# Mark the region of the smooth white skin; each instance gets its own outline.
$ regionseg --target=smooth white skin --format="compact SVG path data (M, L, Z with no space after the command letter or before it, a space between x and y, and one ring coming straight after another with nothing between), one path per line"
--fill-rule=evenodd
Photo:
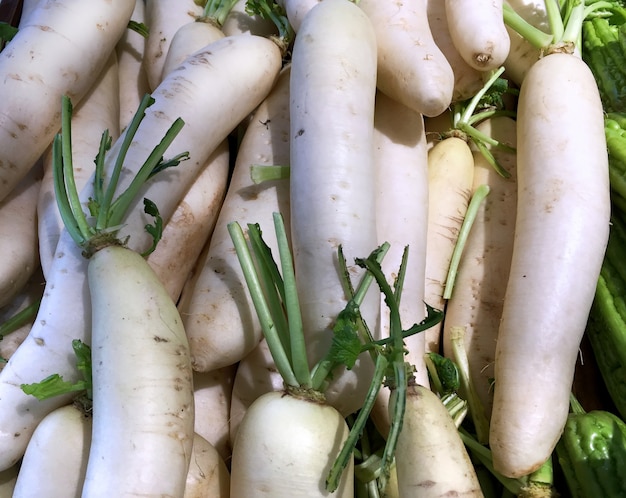
M305 17L312 8L318 4L322 0L279 0L278 3L282 4L286 12L289 22L296 33L298 32Z
M200 435L196 433L193 439L193 443L190 466L187 476L185 490L182 498L228 498L230 493L230 473L224 461L214 446Z
M182 496L189 467L194 430L193 378L187 339L177 308L144 258L134 251L118 246L110 246L99 251L89 259L88 280L93 312L92 317L93 428L91 445L82 496L86 498L112 496Z
M445 496L457 496L483 498L483 495L473 465L452 418L438 396L424 386L408 387L406 408L404 420L395 453L398 488L400 497L418 496L422 498L433 498Z
M378 0L362 0L357 4L369 17L375 30L378 49L378 89L412 109L426 116L436 116L445 110L451 103L454 89L454 74L449 62L434 41L427 15L427 0L407 0L400 2L382 2Z
M41 164L38 163L4 200L0 202L0 253L2 257L2 263L0 267L0 308L8 304L17 293L24 287L39 265L36 204L41 184L42 171Z
M443 329L443 353L449 358L453 358L450 337L451 327L460 326L465 327L465 349L467 353L471 378L476 392L485 410L485 415L490 416L493 396L494 359L498 332L512 252L517 201L516 164L516 155L493 147L492 152L504 168L511 173L511 177L507 179L498 174L479 151L474 152L474 169L473 190L486 183L490 188L490 192L480 206L470 231L461 259L452 294L446 305L446 313ZM516 147L516 123L512 118L500 117L481 122L477 127L481 132L511 146Z
M133 30L127 29L115 46L118 62L119 84L120 130L123 130L131 120L143 97L146 93L150 93L147 77L143 64L145 45L145 38ZM140 23L145 22L145 2L137 0L132 14L131 19Z
M256 107L268 93L280 68L281 57L274 43L257 37L241 36L225 41L219 50L214 46L209 54L199 50L184 66L172 73L153 94L156 101L148 110L125 161L128 175L121 175L119 188L123 190L140 165L176 118L182 116L186 124L170 147L171 155L188 150L191 158L176 169L162 172L147 183L125 220L120 236L130 235L129 246L141 252L150 246L151 238L144 230L145 224L154 222L143 214L143 196L151 199L158 207L165 223L169 219L185 193L210 155L236 125ZM29 334L0 373L0 470L10 467L20 458L37 423L51 410L68 402L68 398L63 396L44 401L25 395L19 387L21 383L37 382L55 372L69 381L78 377L70 341L77 339L89 342L91 314L86 278L87 261L66 231L62 231L37 317ZM120 138L112 146L105 168L108 172L117 155ZM93 192L90 182L81 192L81 200L86 201ZM232 67L245 70L244 76L239 72L231 79L225 76ZM240 64L246 56L252 57L256 64ZM210 87L210 82L215 83L214 92Z
M377 192L376 197L376 218L379 243L388 242L391 246L381 264L382 269L392 286L399 269L405 247L409 247L407 267L400 305L400 314L403 328L407 329L423 320L426 315L424 303L424 290L428 209L428 156L422 116L414 111L379 92L376 97L374 138ZM425 347L424 333L418 333L404 340L408 352L404 359L415 367L417 382L429 386L428 375L424 361ZM389 389L381 389L372 416L380 433L386 434L389 428L388 407ZM389 309L381 293L380 297L381 315L377 337L389 337Z
M460 138L452 137L439 142L429 150L429 197L425 283L425 302L439 310L443 310L445 305L443 293L451 258L471 195L474 167L474 160L468 144ZM441 331L441 323L425 331L426 351L440 353Z
M352 458L342 476L339 487L333 494L325 491L325 479L348 434L348 427L343 417L331 406L292 396L282 392L269 392L257 399L249 408L240 426L234 446L231 467L231 498L266 497L270 498L354 497L353 464Z
M444 0L448 22L449 30L453 43L467 64L481 71L488 71L496 69L504 63L510 48L510 41L505 26L503 16L503 0Z
M376 39L370 20L356 5L346 0L324 0L312 9L302 22L294 47L291 71L290 102L291 121L290 126L291 149L290 166L291 232L297 285L310 364L313 365L326 355L332 340L332 328L336 315L345 307L347 299L342 287L337 265L337 248L342 245L349 271L355 283L364 272L353 264L356 257L367 257L377 246L375 194L376 190L373 151L373 130L376 83ZM338 369L325 393L329 403L346 416L360 407L370 382L374 363L369 355L363 353L352 370ZM379 313L379 294L374 285L361 304L362 315L371 329L375 331Z
M145 22L151 31L145 41L143 63L148 82L149 88L153 90L159 85L162 79L164 63L174 35L181 26L193 22L203 14L203 8L196 4L194 0L145 0Z
M235 375L231 397L230 415L229 438L232 446L236 437L237 432L248 408L256 399L267 392L280 391L284 388L284 381L277 370L266 341L262 340L251 352L238 363Z
M69 95L75 106L90 89L104 66L117 41L125 30L132 12L133 3L126 0L96 0L89 2L78 0L45 0L30 15L27 22L0 54L0 200L7 196L32 167L48 146L60 127L61 95Z
M427 15L433 38L436 44L445 56L453 71L454 75L454 89L452 100L454 102L465 100L470 98L476 94L483 86L483 72L469 65L463 58L453 43L448 24L444 1L440 0L427 0Z
M273 22L265 19L258 15L250 15L245 10L246 4L246 0L238 0L227 15L222 26L222 31L226 36L230 36L238 34L250 34L262 36L267 36L277 34L277 29Z
M274 232L273 212L282 212L287 227L289 223L289 180L268 181L255 186L250 176L250 166L254 164L268 165L289 164L289 69L282 72L270 94L258 108L249 122L239 147L231 179L207 250L198 258L196 271L183 290L184 302L179 305L189 339L195 369L199 371L210 371L236 363L253 350L262 338L262 332L227 226L229 222L236 221L245 229L248 223L258 223L262 230L264 238L274 254L279 254Z
M113 50L105 67L90 91L72 111L72 156L76 186L80 191L93 175L94 162L104 130L108 130L112 140L116 140L120 134L119 79L117 57ZM50 146L43 157L44 172L38 197L36 203L37 215L39 256L44 275L48 275L50 270L63 224L56 199L52 169L53 158Z
M37 427L27 447L17 478L13 497L69 498L81 496L91 441L91 417L84 414L82 410L73 405L66 405L53 411L45 417ZM40 476L49 476L42 480Z
M517 110L518 207L512 261L498 338L495 362L496 383L490 429L490 445L496 470L507 476L518 477L536 470L551 453L561 433L566 420L574 370L608 237L610 209L608 167L602 107L595 81L587 65L578 57L565 54L552 54L544 57L531 68L521 88Z
M172 38L162 69L160 81L179 65L183 63L186 58L194 52L225 36L221 29L212 22L197 20L183 25L178 29Z
M209 372L194 372L194 398L195 414L194 429L197 435L208 441L218 452L224 461L229 461L231 454L231 446L229 436L229 426L231 397L235 373L237 369L236 364Z
M229 150L228 143L225 139L210 157L164 227L162 237L154 251L147 257L147 261L156 273L173 300L177 302L187 279L212 232L222 204L227 187L229 170Z
M520 87L528 71L532 65L540 59L541 55L541 50L535 47L519 34L507 25L506 29L510 39L510 49L509 54L503 65L505 66L506 77Z

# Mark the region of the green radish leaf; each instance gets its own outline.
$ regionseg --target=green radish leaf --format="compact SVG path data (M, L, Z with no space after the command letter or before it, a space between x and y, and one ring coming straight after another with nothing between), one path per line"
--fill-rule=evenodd
M179 165L181 161L189 159L189 152L183 152L170 159L166 160L165 161L162 157L159 161L149 174L148 179L154 176L164 170L171 167L175 167Z
M333 328L334 334L328 358L339 364L344 364L349 370L353 367L359 355L363 350L361 340L358 333L360 316L359 306L351 299L339 314Z
M127 27L131 30L141 35L142 37L147 38L149 34L149 28L143 23L141 23L136 21L130 20Z
M432 378L435 374L438 380L437 384L441 386L438 394L443 395L456 392L460 386L460 379L458 369L456 365L452 360L432 351L426 355L434 367L435 371L428 370Z
M79 392L87 389L87 383L83 380L73 383L66 381L58 374L53 374L37 383L19 385L25 394L35 396L37 399L42 400L48 399L60 395L67 394L71 392Z
M153 224L146 224L145 227L146 231L153 237L153 243L149 249L141 254L145 258L155 250L158 243L161 239L163 230L163 221L160 215L157 207L155 203L144 197L144 212L149 215L153 216L155 220Z
M18 31L18 28L11 25L11 24L4 22L0 22L0 38L3 42L7 42L11 41Z

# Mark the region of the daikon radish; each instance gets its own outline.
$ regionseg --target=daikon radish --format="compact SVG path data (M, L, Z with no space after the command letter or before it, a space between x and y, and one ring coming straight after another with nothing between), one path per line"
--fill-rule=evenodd
M227 466L217 450L204 438L196 433L194 436L191 460L184 493L182 498L228 498L230 495L230 475Z

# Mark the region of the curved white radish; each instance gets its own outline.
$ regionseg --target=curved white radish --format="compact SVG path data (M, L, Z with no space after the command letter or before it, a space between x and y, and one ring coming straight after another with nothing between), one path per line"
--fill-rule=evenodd
M369 17L375 30L378 49L378 68L377 85L380 90L410 108L426 116L437 116L451 104L454 88L454 74L452 68L442 52L436 44L427 18L427 0L407 0L400 2L373 0L362 0L357 3Z
M110 246L97 251L90 259L88 265L88 281L92 311L93 433L82 497L143 495L164 496L182 496L189 466L194 430L194 414L192 372L187 340L180 316L173 302L143 257L136 252L120 246Z
M164 220L167 221L208 157L244 117L253 111L269 92L279 72L282 60L280 52L272 41L247 35L217 42L209 51L197 51L183 66L171 73L153 95L155 102L148 110L139 128L125 161L126 170L120 179L120 189L127 186L130 177L145 160L154 145L177 117L182 116L186 124L173 142L171 150L190 152L190 159L173 170L165 170L147 183L140 194L156 203ZM18 386L22 383L35 383L55 372L69 381L77 377L70 341L78 339L88 342L91 307L87 299L86 264L80 250L64 230L61 235L38 315L27 339L20 346L0 374L0 470L9 467L21 457L31 434L39 420L52 409L68 402L62 397L39 401L24 394ZM143 231L148 219L142 209L131 207L120 236L132 234L129 244L136 250L145 251L150 245L150 236ZM108 157L115 158L123 139L124 134L113 145ZM81 198L85 202L92 191L88 188ZM254 64L242 64L246 57L258 62Z
M40 3L13 39L0 54L0 200L7 196L27 173L49 145L61 125L59 107L62 95L68 94L76 105L90 89L125 29L132 13L133 3L126 0L96 0L89 2L78 0L47 0Z
M497 69L503 64L509 52L510 46L510 39L505 27L503 15L503 0L444 0L448 22L450 34L455 46L467 64L481 71L488 71Z
M228 143L225 139L213 153L163 228L162 238L154 251L147 256L148 263L156 273L174 301L177 302L184 286L204 246L210 238L223 201L228 181L230 153Z
M350 0L324 0L310 10L303 21L294 44L291 71L290 98L290 201L292 245L299 300L310 364L315 364L328 352L333 336L332 329L334 318L346 305L347 297L341 285L341 276L337 266L337 249L342 245L350 274L354 278L364 273L352 263L355 257L367 257L377 246L375 210L375 173L373 155L373 131L376 84L376 37L369 18ZM339 369L325 392L329 404L336 406L344 416L354 412L361 406L373 374L373 361L367 354L360 356L352 370ZM373 291L367 294L360 308L366 323L373 327L379 317L379 296Z
M210 443L218 452L224 461L229 461L232 452L231 447L229 426L232 391L237 366L233 365L209 372L194 372L194 401L195 411L194 432Z
M271 93L257 109L250 120L239 147L231 179L207 250L199 257L193 277L185 286L183 303L179 305L189 339L195 371L209 371L236 363L253 350L262 338L261 328L227 229L227 222L238 221L243 227L248 223L257 223L261 226L273 226L272 212L282 212L288 220L289 212L289 181L284 179L274 180L256 184L252 181L250 167L255 164L262 165L289 164L289 69L285 69L280 75ZM274 235L268 232L266 240L276 255L277 249Z
M39 161L18 184L9 195L0 202L0 252L2 259L0 266L0 308L8 304L17 293L23 288L39 266L39 260L36 205L41 185L42 169Z
M114 50L94 85L73 112L72 121L73 132L72 136L75 179L77 185L80 190L92 176L94 155L98 149L103 130L107 130L114 141L120 134L119 76L117 58ZM44 275L48 275L63 226L56 201L52 170L52 154L50 146L43 157L44 172L36 205L38 230L39 256Z
M452 327L465 327L465 343L471 379L486 415L490 417L493 395L494 359L498 332L512 252L517 202L516 154L489 147L495 158L511 175L508 179L500 176L479 151L474 152L474 163L473 188L474 192L480 185L488 185L491 190L480 206L464 247L452 294L446 305L446 312L443 327L443 352L445 356L454 359L450 335ZM476 126L478 130L511 147L516 147L516 122L509 117L497 117L482 122Z
M231 498L247 498L251 497L284 498L341 497L350 498L354 497L353 464L350 460L337 490L331 494L325 490L325 479L348 434L348 427L343 417L331 406L302 398L283 392L271 392L263 395L250 406L240 426L235 440L231 465Z
M21 463L13 494L15 498L39 497L44 498L65 498L81 496L91 441L91 416L84 413L82 409L71 404L55 409L42 420L33 434ZM44 480L41 476L48 476Z
M455 46L453 42L448 24L444 0L427 0L427 11L428 21L434 41L445 56L451 67L454 74L454 91L452 97L453 102L465 100L474 96L484 85L483 72L469 65L463 58Z
M448 496L479 497L483 496L475 470L454 421L437 395L425 387L417 385L408 385L404 420L395 453L398 490L400 497L418 496L426 498Z
M150 91L146 73L143 65L143 61L146 42L142 35L131 29L127 29L116 45L115 49L118 62L119 86L120 130L124 129L132 119L144 95ZM144 23L145 17L146 2L141 0L135 0L135 6L130 20L140 23Z
M193 0L146 0L145 7L145 22L149 30L149 34L145 41L145 45L143 62L150 90L154 90L161 83L163 72L163 67L170 45L175 34L181 26L193 22L202 15L203 8Z
M376 97L374 122L375 128L374 137L377 191L376 196L376 219L379 245L388 241L390 247L381 264L382 272L391 279L395 278L400 267L405 247L409 247L406 273L402 289L402 298L399 305L403 328L407 329L425 318L424 292L428 207L428 157L423 119L421 115L379 92ZM425 338L423 332L406 338L404 342L408 351L405 358L416 369L415 374L418 384L429 386L428 373L424 362L425 348ZM388 417L389 389L381 389L371 415L382 435L388 432L390 421ZM381 293L381 306L378 337L389 337L389 309Z
M471 195L474 169L474 160L468 144L462 138L450 137L437 143L429 152L429 199L426 259L425 302L436 309L443 310L445 306L444 288L452 255ZM426 350L439 353L441 344L441 322L426 331Z
M587 65L576 55L554 53L545 56L531 67L521 87L517 112L518 206L513 253L495 357L495 389L490 430L490 445L496 470L507 476L522 476L536 470L550 455L562 431L568 412L574 369L608 238L610 209L608 167L602 107L595 80Z
M196 433L193 440L193 445L189 470L187 476L185 490L182 498L228 498L230 495L230 474L224 461L214 446L200 435Z

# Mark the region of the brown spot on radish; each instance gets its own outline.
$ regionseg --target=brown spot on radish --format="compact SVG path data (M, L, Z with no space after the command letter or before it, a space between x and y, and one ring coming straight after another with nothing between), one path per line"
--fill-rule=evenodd
M36 344L39 346L45 346L45 342L44 339L35 337L37 338L34 339Z
M155 335L153 338L154 341L157 342L165 342L165 343L169 342L169 340L165 338L158 336Z

